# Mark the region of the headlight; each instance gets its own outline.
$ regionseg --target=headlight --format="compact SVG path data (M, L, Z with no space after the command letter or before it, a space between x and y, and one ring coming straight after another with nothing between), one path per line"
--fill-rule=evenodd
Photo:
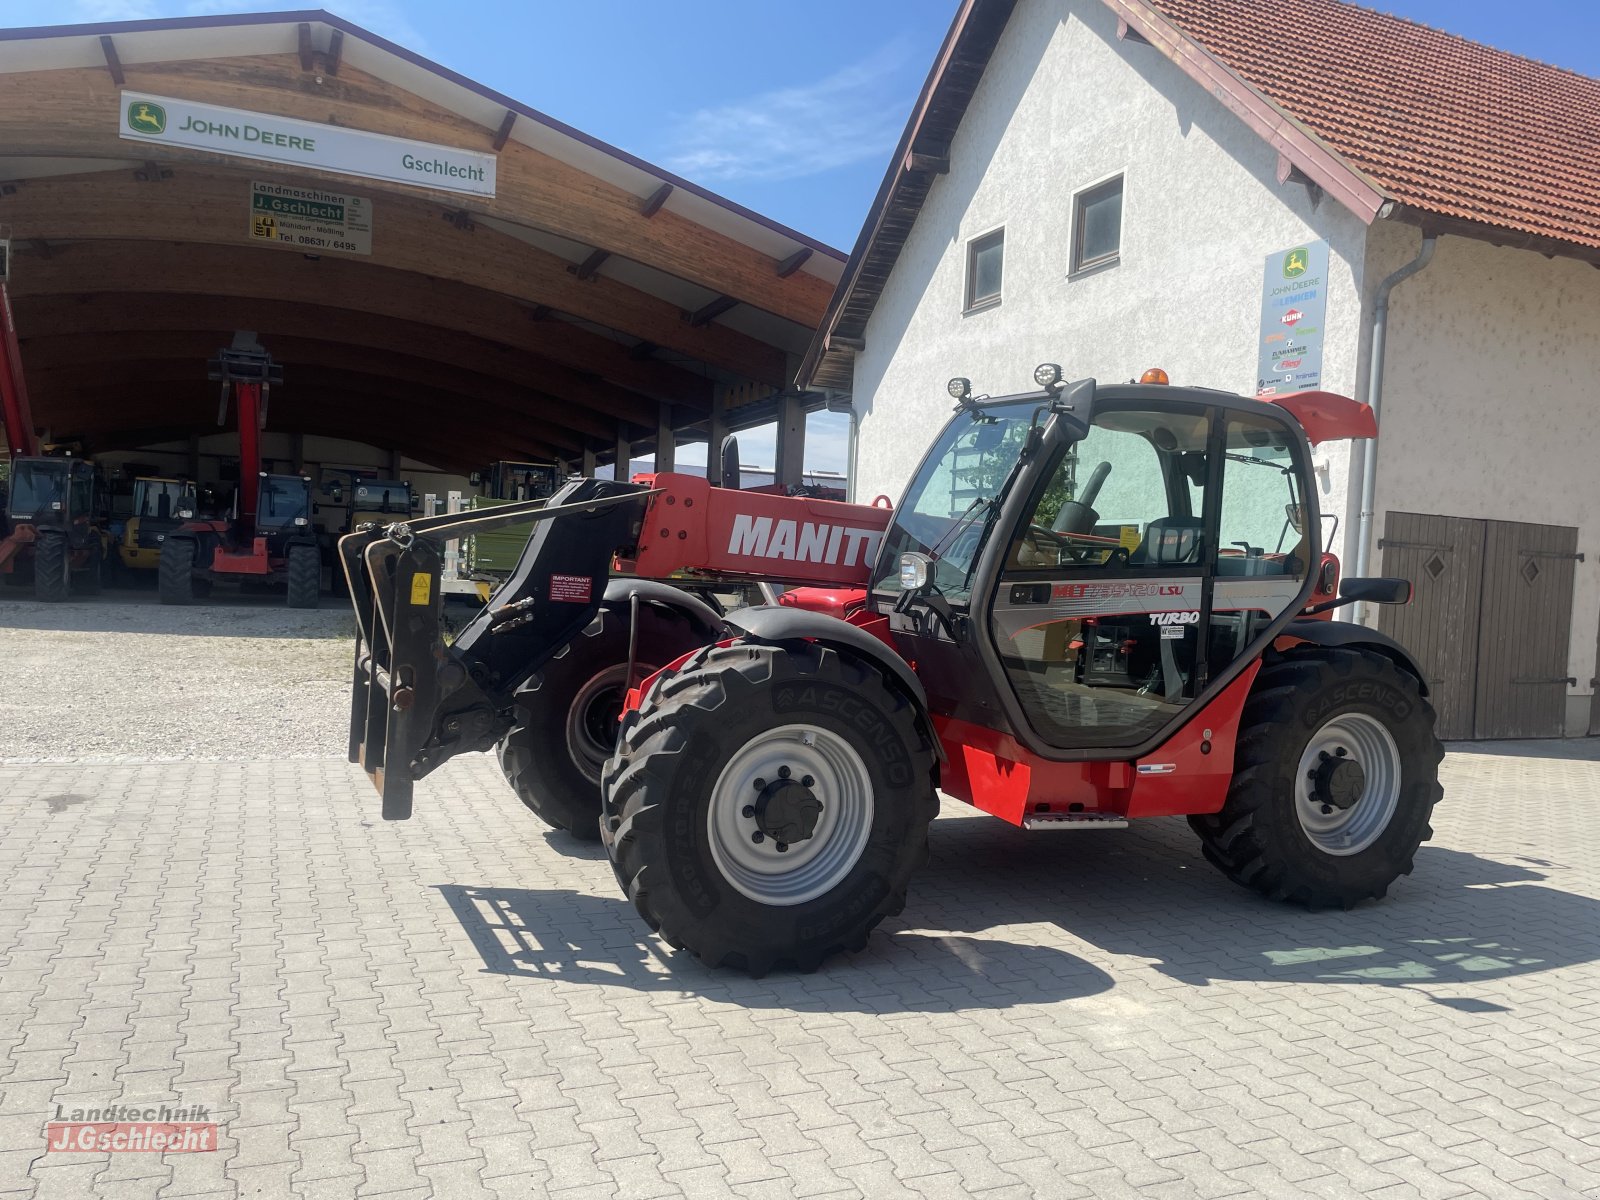
M903 591L912 592L920 591L928 585L930 560L926 555L913 552L902 553L900 561L900 583Z
M1033 373L1033 379L1041 388L1050 389L1056 386L1062 380L1062 370L1059 365L1051 363L1044 363L1036 367Z
M179 518L185 520L192 519L195 515L193 510L189 509L180 509L178 513Z
M971 394L971 384L969 379L962 377L957 377L949 380L947 384L947 392L953 399L960 400Z
M307 526L309 523L308 518L302 516L293 518L293 523L297 526Z

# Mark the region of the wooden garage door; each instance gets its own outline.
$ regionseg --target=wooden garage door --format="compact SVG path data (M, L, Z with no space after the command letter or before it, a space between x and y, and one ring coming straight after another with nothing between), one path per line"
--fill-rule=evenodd
M1443 739L1471 739L1474 735L1473 721L1476 691L1477 645L1472 633L1478 626L1484 542L1484 522L1453 517L1391 512L1386 515L1382 552L1383 574L1412 580L1415 591L1409 606L1381 606L1379 627L1406 647L1421 665L1438 718L1437 733Z
M1487 521L1480 623L1475 738L1517 738L1559 736L1564 728L1567 690L1575 681L1566 677L1578 531L1574 528Z
M1386 513L1383 546L1383 573L1412 579L1416 595L1411 606L1380 608L1380 627L1407 647L1422 666L1439 719L1438 736L1447 739L1553 737L1563 733L1567 688L1566 671L1577 529L1432 515Z

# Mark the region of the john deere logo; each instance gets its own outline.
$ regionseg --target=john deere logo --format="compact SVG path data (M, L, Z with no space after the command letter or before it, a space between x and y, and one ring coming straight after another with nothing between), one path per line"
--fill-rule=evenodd
M1304 274L1307 270L1307 250L1304 246L1290 251L1284 258L1282 270L1285 278L1294 279Z
M127 109L127 124L132 131L159 135L165 131L167 120L165 109L161 105L149 102L132 102Z

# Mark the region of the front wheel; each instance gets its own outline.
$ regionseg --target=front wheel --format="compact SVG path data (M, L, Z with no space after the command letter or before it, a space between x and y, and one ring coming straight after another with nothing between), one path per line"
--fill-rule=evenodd
M289 608L310 609L318 608L320 592L321 568L320 552L315 545L299 544L288 547L286 566L287 602Z
M619 881L639 912L670 944L687 949L709 965L742 967L757 976L782 963L811 971L836 950L859 950L879 921L902 910L909 877L926 856L928 827L935 814L934 747L911 701L869 664L823 645L803 641L787 647L738 642L704 650L654 685L638 711L628 714L605 780L602 834Z
M174 538L169 536L163 543L160 552L157 576L159 600L162 605L187 605L193 603L196 593L193 571L195 558L195 543L187 538Z
M1262 669L1243 712L1236 750L1234 779L1221 812L1189 818L1210 861L1237 883L1267 896L1315 908L1348 907L1363 900L1381 898L1394 880L1411 872L1416 849L1430 836L1429 817L1442 792L1437 777L1443 750L1434 733L1434 715L1415 678L1382 655L1354 648L1296 652Z
M34 562L34 590L36 599L43 602L55 603L67 600L70 592L70 558L65 535L54 532L44 532L39 534L35 543Z

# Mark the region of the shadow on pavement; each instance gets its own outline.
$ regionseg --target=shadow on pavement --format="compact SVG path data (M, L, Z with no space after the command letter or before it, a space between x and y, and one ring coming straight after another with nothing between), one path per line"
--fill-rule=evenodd
M834 958L813 976L776 973L761 981L707 968L649 936L627 901L564 892L446 885L439 888L491 972L649 990L685 991L734 1003L854 1011L936 1011L975 1006L999 1008L1095 995L1114 986L1113 978L1072 951L1088 947L1142 961L1172 979L1194 986L1229 981L1418 985L1440 1004L1475 1014L1507 1011L1489 1000L1449 996L1450 988L1600 960L1600 901L1560 889L1564 863L1511 854L1500 860L1429 845L1421 848L1413 875L1396 883L1388 899L1346 912L1312 912L1269 902L1237 888L1206 864L1183 822L1162 820L1117 833L1024 834L983 818L936 821L929 865L914 879L907 911L875 932L864 953ZM593 860L604 852L562 839L562 851Z
M1345 911L1314 912L1269 902L1232 884L1206 863L1182 821L1155 821L1115 834L1082 833L1031 835L974 820L935 823L932 860L904 918L915 922L925 899L937 906L939 915L971 913L953 927L973 933L1002 922L1044 921L1107 952L1150 960L1156 971L1196 987L1223 980L1445 986L1482 982L1600 960L1600 902L1558 886L1569 867L1549 859L1517 856L1511 848L1501 860L1425 844L1418 853L1413 874L1395 883L1386 899Z
M1111 976L1064 950L985 937L878 931L863 953L835 958L813 976L778 971L762 979L749 979L739 972L709 969L683 952L673 952L648 933L628 901L557 891L443 885L438 888L483 959L484 969L492 973L574 983L691 994L744 1006L838 1012L934 1012L1052 1002L1097 994L1113 987Z

